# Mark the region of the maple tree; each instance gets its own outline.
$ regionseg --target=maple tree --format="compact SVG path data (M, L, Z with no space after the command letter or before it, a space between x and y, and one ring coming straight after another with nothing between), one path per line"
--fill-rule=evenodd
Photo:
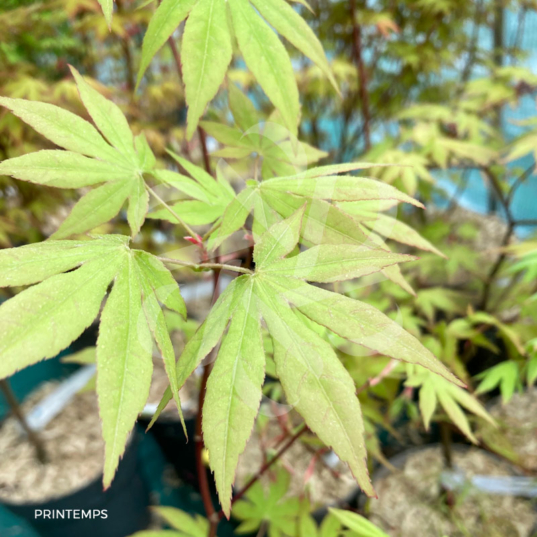
M401 74L392 79L388 68L370 88L360 69L360 51L356 49L356 13L351 13L352 42L346 24L333 24L349 17L347 2L334 2L333 9L313 24L321 35L344 31L338 42L358 66L330 61L314 31L306 1L298 11L284 0L167 0L142 5L136 24L148 26L141 43L138 74L127 68L131 94L128 104L115 99L93 80L68 67L82 103L66 106L37 101L37 90L0 98L8 123L16 116L37 133L36 151L4 156L0 173L24 183L75 192L66 195L80 198L46 241L0 250L0 285L18 292L0 306L0 376L5 379L23 367L54 356L77 338L101 314L96 353L98 394L105 443L104 484L109 487L131 431L147 400L151 378L153 342L163 359L170 384L152 421L173 398L182 422L180 388L201 364L204 368L197 444L207 449L223 513L215 513L209 496L203 494L208 521L166 512L173 527L173 516L182 517L176 528L192 527L191 535L215 535L218 518L232 511L253 527L265 516L263 491L255 484L233 496L236 467L256 422L267 372L280 383L286 400L305 421L292 440L307 429L348 464L362 490L374 497L367 466L367 453L380 454L367 432L380 421L374 410L356 396L363 386L375 386L395 371L407 389L419 391L417 405L426 428L440 410L473 442L479 441L463 409L489 423L491 419L475 396L500 386L506 401L520 385L523 374L531 385L537 375L534 345L488 311L496 275L508 254L519 257L509 270L529 285L534 275L535 255L531 248L511 249L483 282L477 311L463 309L459 292L442 288L442 280L420 288L420 282L433 274L448 279L460 268L475 270L476 258L459 243L457 252L431 228L416 229L408 223L432 198L433 171L454 166L482 168L508 210L510 171L496 164L498 136L481 114L518 97L513 80L535 85L535 79L523 70L495 68L493 84L464 80L461 91L439 91L441 105L422 102L402 108L421 75L436 72L434 51L461 29L439 21L438 40L427 40L421 60L386 41L387 53L405 60ZM173 143L141 120L157 56L168 47L184 87L175 80L171 93L180 94L187 106L185 140L197 137L204 166L198 165L185 144ZM169 311L185 319L188 312L171 269L214 272L216 286L221 271L234 275L180 355L175 357L166 322ZM463 387L471 380L454 349L460 341L484 348L483 327L496 328L516 358L481 374L475 395ZM298 101L330 99L346 116L339 150L331 153L318 149L323 115ZM150 229L162 224L193 246L196 261L170 255L155 255L144 245ZM99 0L106 20L90 9L93 32L120 40L129 65L125 13L110 0ZM386 10L361 9L362 26L386 34L423 27ZM356 345L378 357L379 370L357 372L346 351ZM365 520L333 511L334 536L342 528L377 535ZM375 121L397 122L400 130L377 147L370 140ZM512 161L533 151L534 133L528 133L503 152ZM210 157L230 160L247 169L245 182L239 185L223 166L212 167ZM386 282L376 291L346 287L348 281L379 274ZM248 241L250 258L224 262L238 235ZM396 321L384 302L403 296L405 323ZM293 68L294 51L313 62L298 75ZM456 48L443 53L442 60L451 65L466 44L456 40ZM248 78L239 88L231 74L243 60ZM127 223L119 234L108 224L124 213ZM363 117L363 140L354 132L357 109ZM371 116L364 90L383 113ZM422 259L392 251L402 246L405 252L421 250ZM435 7L425 2L412 8L417 14ZM198 449L200 481L208 480ZM219 143L209 156L206 135ZM261 106L252 87L257 83L262 91ZM294 46L289 54L278 34ZM508 211L511 236L517 224ZM435 91L425 87L420 101ZM399 265L412 262L404 276ZM360 94L361 110L352 104ZM329 156L333 164L318 165ZM437 311L448 318L438 322Z

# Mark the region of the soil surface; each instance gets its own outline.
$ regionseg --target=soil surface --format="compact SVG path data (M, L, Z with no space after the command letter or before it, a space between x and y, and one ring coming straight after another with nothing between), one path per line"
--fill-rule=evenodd
M490 414L494 417L498 424L499 429L498 433L504 437L509 443L511 448L515 452L524 468L533 472L537 472L537 388L532 388L521 394L515 394L507 404L503 405L500 400L492 404L489 409Z
M0 430L0 499L13 503L40 502L65 495L83 487L97 478L102 472L104 457L104 445L101 435L101 426L95 392L87 392L76 395L73 399L39 434L44 444L48 459L47 464L43 465L36 459L34 447L29 443L16 420L11 417L7 418ZM44 384L26 399L22 406L23 410L26 414L35 404L56 389L59 384L50 382Z
M475 490L465 490L452 497L454 505L449 508L439 482L439 475L445 469L440 446L414 450L400 466L403 470L372 478L379 498L368 501L369 518L392 537L532 537L537 524L537 513L529 500L509 496L487 495ZM475 447L454 451L454 465L468 475L512 475L510 465Z
M341 462L334 453L330 451L318 454L314 464L313 473L309 476L310 464L315 454L319 452L319 447L305 443L297 440L285 453L281 459L282 465L291 475L288 496L301 496L306 490L314 508L327 505L333 505L343 501L356 491L357 485L347 465ZM255 430L239 460L235 485L237 490L241 488L252 475L256 474L264 462L263 451L268 449L271 456L280 446L277 442L281 440L282 430L276 420L272 420L264 430L262 435Z

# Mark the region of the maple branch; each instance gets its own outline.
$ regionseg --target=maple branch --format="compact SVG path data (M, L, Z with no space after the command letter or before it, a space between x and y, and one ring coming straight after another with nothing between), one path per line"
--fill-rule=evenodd
M209 155L206 140L206 135L204 131L200 125L197 128L198 135L200 142L204 161L204 165L207 172L212 176L212 172L211 168Z
M46 451L43 443L40 437L36 433L28 424L18 401L7 380L0 380L0 388L3 393L11 411L27 435L28 440L33 446L35 450L37 459L41 464L45 464L47 461Z
M520 186L527 180L529 176L531 176L535 169L536 163L532 163L514 182L507 196L508 203L511 203L516 192L519 186Z
M194 263L177 259L162 257L157 257L160 261L181 266L189 267L197 270L206 269L211 269L219 271L222 270L228 270L244 274L251 274L255 273L251 270L243 267L218 263Z
M353 53L356 63L358 78L359 89L364 125L363 129L365 142L365 149L367 152L371 148L370 131L370 122L369 97L367 89L367 76L364 65L362 55L362 41L361 28L356 19L356 0L350 0L350 7L353 32Z
M231 502L233 504L243 497L246 493L260 478L272 465L280 459L283 455L308 428L304 422L299 428L295 434L287 440L287 441L274 456L268 461L264 463L255 476L253 476L239 492L235 494ZM224 515L222 510L217 514L221 519Z
M214 507L208 479L207 470L203 462L203 451L205 446L203 436L202 415L205 398L207 383L217 349L213 348L211 352L211 359L209 363L205 364L198 399L198 413L196 417L195 432L195 449L196 471L205 511L210 524L208 533L208 537L216 537L217 530L220 518ZM219 282L221 271L219 269L214 271L213 278L213 291L212 306L216 302L220 294L220 287ZM219 259L219 252L217 251L217 259Z
M358 394L370 387L372 387L378 384L392 372L400 361L393 359L388 362L388 363L378 375L370 379L357 389L356 393Z
M120 37L120 41L125 63L126 71L127 86L130 93L132 97L134 91L136 83L136 79L134 71L133 64L132 54L130 49L129 34L127 33L122 37ZM116 0L116 3L118 14L124 13L123 0Z
M207 470L204 464L203 459L204 442L202 424L202 413L205 397L206 387L211 367L211 363L204 365L203 373L198 400L198 412L196 417L195 432L195 456L197 477L205 512L210 524L208 537L216 537L216 531L220 518L217 514L214 507L207 474ZM215 273L216 279L219 273Z

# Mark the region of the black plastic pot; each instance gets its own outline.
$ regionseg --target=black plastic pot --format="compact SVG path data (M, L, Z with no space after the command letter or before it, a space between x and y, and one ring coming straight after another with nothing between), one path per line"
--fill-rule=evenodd
M152 434L162 451L167 461L172 465L178 476L181 480L191 485L197 489L198 483L196 469L194 435L195 437L195 418L185 419L185 423L188 435L188 443L181 424L179 420L171 419L166 419L166 417L161 417L155 423L150 430L148 434ZM142 428L146 429L150 420L145 418L140 418L138 422Z
M148 526L150 520L149 509L149 492L141 477L138 467L138 455L139 433L136 431L127 447L123 458L118 467L117 473L111 486L107 491L103 491L102 476L84 487L66 496L40 503L15 504L2 503L16 515L28 521L42 537L126 537ZM44 513L50 513L51 518L44 518ZM91 518L82 517L86 515L91 510ZM62 511L64 518L58 516Z

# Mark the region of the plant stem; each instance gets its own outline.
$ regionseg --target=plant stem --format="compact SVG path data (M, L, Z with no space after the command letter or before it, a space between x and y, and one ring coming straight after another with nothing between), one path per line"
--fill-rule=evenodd
M181 225L184 227L188 234L192 237L198 237L197 233L192 230L189 225L184 222L180 217L161 197L150 187L146 183L146 188L155 199L160 202L177 221Z
M282 456L307 429L306 424L302 424L295 434L287 440L287 441L280 449L272 459L263 464L255 476L253 476L241 490L236 494L234 496L231 503L233 504L243 497L246 493L260 478L273 464L279 460ZM218 513L218 514L221 519L224 515L223 510Z
M350 8L353 31L353 52L357 69L359 89L364 125L365 150L367 151L371 148L370 131L370 121L369 98L367 87L367 77L362 56L362 41L361 28L356 19L356 0L350 0Z
M206 139L205 131L198 125L197 130L199 139L201 145L205 168L208 174L212 175L212 173Z
M195 449L196 471L198 479L198 483L204 507L205 513L210 523L209 537L215 537L219 518L216 514L212 500L206 468L203 459L204 442L203 438L202 419L202 412L205 396L206 386L210 371L210 363L204 366L202 381L199 392L198 405L198 413L196 417L195 432Z
M168 263L191 268L196 269L228 270L240 273L247 274L253 274L252 270L242 267L231 265L216 263L204 263L198 264L171 258L161 257L157 257L161 262Z
M452 437L450 425L445 422L441 422L440 427L442 450L446 467L450 469L453 467L452 450Z
M220 518L216 512L212 501L207 472L203 460L204 441L203 436L203 409L207 384L213 360L205 365L198 400L198 413L196 419L195 442L195 448L196 468L200 490L204 506L205 512L210 524L208 537L216 537L217 528ZM220 269L215 269L213 276L213 297L212 304L214 305L219 296L220 292L219 282L220 276ZM212 359L217 351L214 348L211 355Z
M490 168L486 167L482 169L487 176L496 195L505 212L508 224L508 228L500 245L504 247L508 245L514 232L517 223L514 219L510 209L510 203L512 199L510 196L505 197L502 191L501 184L498 178ZM507 256L504 250L500 255L494 264L486 277L481 299L479 305L479 309L486 311L494 278L500 270Z
M124 57L125 64L126 70L126 77L127 87L132 97L135 87L135 75L133 65L132 56L130 48L128 33L124 35L126 36L120 38L121 46ZM117 9L119 14L124 12L123 0L116 0Z
M388 363L383 369L377 376L370 379L357 389L356 393L359 394L365 390L378 384L392 372L399 363L399 360L392 359Z
M18 421L25 432L29 441L33 446L35 450L37 458L41 464L45 464L47 461L46 451L43 443L40 437L29 426L20 405L7 380L0 380L0 387L13 414Z

